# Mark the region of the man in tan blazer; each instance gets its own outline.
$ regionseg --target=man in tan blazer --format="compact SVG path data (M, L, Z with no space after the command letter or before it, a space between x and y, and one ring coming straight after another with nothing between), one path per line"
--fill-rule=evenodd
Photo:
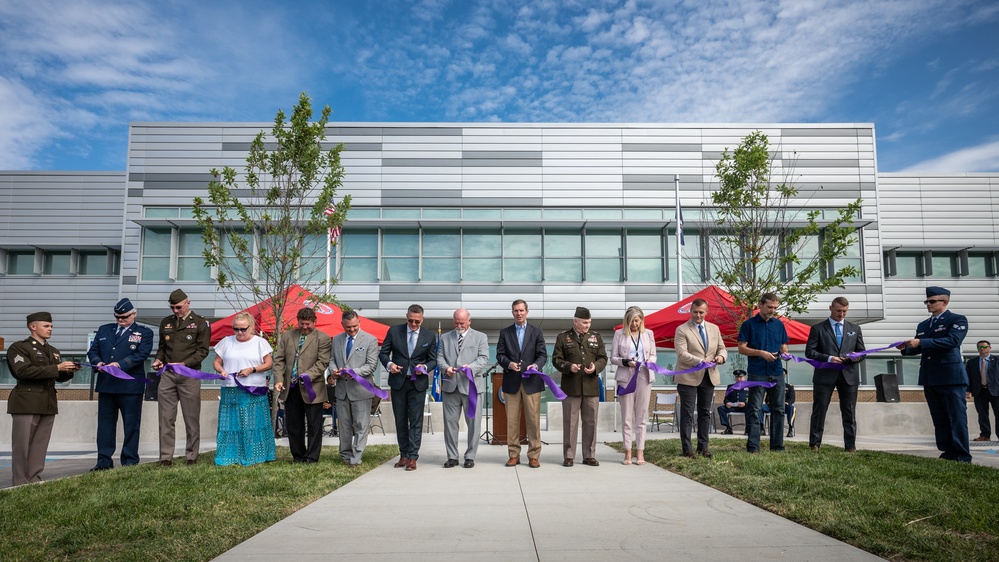
M298 327L282 334L273 356L274 362L275 390L280 393L280 399L285 400L285 414L290 448L294 463L318 463L322 442L322 406L327 396L325 377L324 373L329 363L331 350L331 339L327 334L315 329L316 317L315 311L310 308L301 308L297 314ZM305 441L306 423L308 424L308 442ZM310 386L312 390L312 396L308 395ZM309 377L307 382L303 376Z
M697 454L708 458L712 456L708 447L708 435L711 418L711 405L715 385L721 383L717 367L704 370L676 376L675 380L680 400L680 422L682 453L685 457L696 458L691 441L691 434L695 407L697 411ZM709 304L703 299L696 299L691 304L691 319L677 328L675 335L675 346L677 357L676 370L680 371L692 368L701 362L714 362L719 365L724 363L727 357L727 352L718 326L705 320Z

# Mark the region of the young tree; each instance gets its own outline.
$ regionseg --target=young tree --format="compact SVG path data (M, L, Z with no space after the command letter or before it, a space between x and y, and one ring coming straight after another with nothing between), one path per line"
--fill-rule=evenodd
M214 178L209 184L207 202L200 197L194 198L194 216L202 230L205 266L217 268L217 282L228 302L240 310L265 299L270 299L270 310L276 319L283 318L289 288L296 283L329 301L335 301L335 296L327 291L328 283L336 281L327 277L327 247L335 243L332 233L339 230L350 207L350 196L335 200L344 175L340 160L342 145L324 146L326 125L332 110L325 106L318 121L310 123L313 113L310 97L302 92L289 120L282 110L278 111L269 135L262 131L252 141L242 176L230 167L210 170ZM276 339L286 327L278 323L271 337Z
M834 287L843 287L848 278L859 276L861 272L852 265L836 268L834 260L844 256L857 239L853 222L859 215L862 200L858 199L839 209L834 218L820 225L821 209L805 210L797 188L793 185L794 161L785 160L783 176L779 182L772 179L776 152L771 154L768 137L759 130L748 135L732 153L726 150L716 167L720 188L711 195L711 201L716 208L715 226L709 245L712 279L734 297L737 309L730 312L741 322L750 316L761 295L772 291L780 296L782 308L789 313L803 313L818 295Z

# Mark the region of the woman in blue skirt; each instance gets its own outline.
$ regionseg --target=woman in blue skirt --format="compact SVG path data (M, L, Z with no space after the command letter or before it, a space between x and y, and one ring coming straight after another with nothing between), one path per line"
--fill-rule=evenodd
M264 373L272 368L272 347L265 339L255 335L255 323L252 316L246 313L239 313L234 317L233 324L234 335L223 338L216 346L215 371L225 376L222 382L218 420L217 448L214 462L221 466L236 464L247 466L276 459L274 430L271 424L270 407L266 392L268 384Z

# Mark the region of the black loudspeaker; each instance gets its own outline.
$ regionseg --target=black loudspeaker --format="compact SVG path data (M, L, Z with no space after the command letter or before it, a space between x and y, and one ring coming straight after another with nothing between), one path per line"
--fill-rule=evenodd
M876 397L878 402L900 402L900 396L897 375L893 374L879 374L874 377L876 389Z

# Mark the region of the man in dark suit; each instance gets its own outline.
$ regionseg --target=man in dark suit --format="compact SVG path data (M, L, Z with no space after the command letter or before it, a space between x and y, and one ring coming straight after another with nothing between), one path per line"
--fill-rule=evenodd
M833 390L837 391L843 423L844 447L847 452L856 452L856 405L860 380L859 362L863 360L853 361L846 356L850 353L864 351L865 347L860 326L845 320L850 302L844 297L835 297L830 306L830 318L811 327L806 345L805 354L807 358L824 362L847 365L845 369L815 368L813 374L813 407L810 422L809 445L814 452L821 446L825 421Z
M722 404L717 409L721 425L726 428L722 434L733 434L731 423L729 419L729 413L734 412L745 412L749 394L748 389L732 390L733 385L728 385ZM745 370L737 369L732 372L737 382L741 382L745 380L747 375Z
M968 393L973 400L978 416L980 435L973 441L989 441L991 437L991 426L989 416L990 405L997 420L997 435L999 435L999 361L990 356L991 346L989 341L983 340L976 343L979 357L968 360L966 364L969 386Z
M11 391L7 402L8 412L12 416L11 429L11 460L12 482L14 486L41 481L40 474L43 470L55 416L58 412L55 383L71 380L75 372L80 369L79 363L63 360L60 351L47 343L52 334L52 315L47 312L37 312L26 316L26 323L31 336L11 345L6 356L9 369L17 383Z
M524 412L528 445L529 468L540 467L539 458L541 450L540 425L540 399L545 383L537 374L523 379L522 373L531 368L540 370L548 359L543 333L540 328L527 323L528 305L523 299L512 302L512 313L515 323L501 330L496 349L498 363L503 368L502 389L507 415L507 437L509 458L505 466L512 467L520 464L521 445L520 440L520 415Z
M416 470L422 438L422 423L425 398L430 378L427 374L417 373L416 368L420 366L425 373L431 373L436 365L437 344L435 334L430 330L420 329L424 319L424 308L414 303L407 310L407 323L390 327L382 344L379 356L380 362L389 372L389 383L391 390L391 399L401 459L393 466L411 471Z
M92 471L111 469L114 465L112 457L116 448L116 435L119 412L121 416L124 436L120 459L121 466L139 464L138 452L143 396L145 385L142 380L125 380L98 370L95 388L98 394L97 445L98 460ZM126 373L140 379L145 376L145 362L152 352L153 340L152 330L135 322L137 311L128 298L123 298L115 306L113 311L116 322L100 326L88 352L88 362L100 366L108 365L118 367Z
M961 345L968 332L968 323L966 317L947 310L951 293L946 288L931 286L926 289L927 298L924 302L931 317L919 323L914 338L904 342L898 347L903 355L921 355L918 383L924 387L924 393L934 426L937 447L942 453L939 458L970 463L972 459L968 432L966 394L968 383L968 377L961 354Z

